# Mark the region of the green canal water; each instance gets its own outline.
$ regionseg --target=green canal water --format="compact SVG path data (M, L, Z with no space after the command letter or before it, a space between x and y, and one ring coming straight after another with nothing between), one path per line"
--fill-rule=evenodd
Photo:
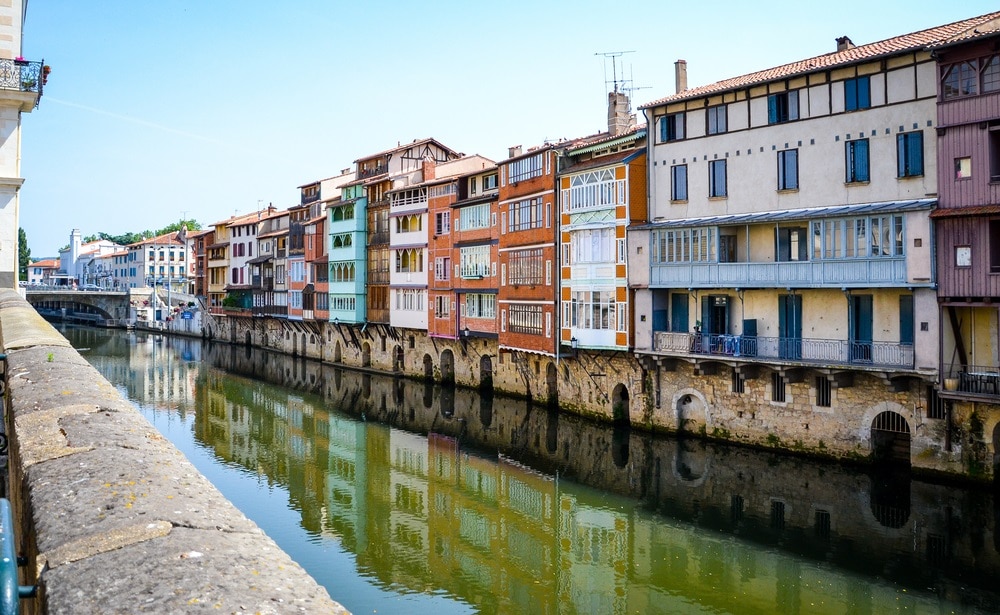
M245 348L135 333L66 327L63 334L230 499L353 613L539 613L543 614L710 613L984 613L1000 611L1000 517L991 491L933 484L747 449L650 436L575 419L526 402L355 371Z

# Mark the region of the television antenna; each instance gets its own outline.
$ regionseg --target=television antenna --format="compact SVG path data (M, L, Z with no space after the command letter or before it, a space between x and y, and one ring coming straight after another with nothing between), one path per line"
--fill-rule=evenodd
M606 86L610 86L613 92L624 91L631 99L633 91L641 89L649 89L649 86L635 86L631 73L631 65L629 68L629 75L627 79L625 76L625 69L621 62L621 57L626 54L635 53L635 50L620 50L622 51L600 52L596 52L594 56L602 56L604 59L604 73ZM612 66L612 72L611 79L608 79L607 68L609 58ZM620 71L621 77L618 76Z

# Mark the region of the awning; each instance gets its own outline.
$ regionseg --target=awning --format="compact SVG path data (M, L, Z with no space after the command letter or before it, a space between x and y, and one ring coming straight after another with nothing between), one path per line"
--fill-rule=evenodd
M881 214L889 214L932 209L937 205L937 199L920 199L922 200L896 201L782 210L775 210L766 212L672 219L652 222L631 227L633 229L687 228L691 227L740 225L825 218L863 216Z

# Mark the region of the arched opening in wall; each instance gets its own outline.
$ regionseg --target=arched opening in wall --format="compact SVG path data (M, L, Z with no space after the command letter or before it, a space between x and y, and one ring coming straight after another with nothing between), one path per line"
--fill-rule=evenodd
M481 394L492 394L493 390L493 371L492 360L489 355L483 355L480 360L480 376L479 389Z
M303 356L305 356L307 352L307 337L305 333L301 333L301 352Z
M445 349L441 354L440 362L441 376L441 380L443 384L448 385L454 384L455 380L454 353L449 349Z
M402 371L404 362L404 351L401 345L395 345L393 353L393 371L398 372Z
M371 347L369 343L365 342L362 348L362 366L367 368L371 366Z
M250 331L247 331L245 335L245 344L248 348L252 346L252 335Z
M551 406L558 406L559 402L558 395L558 378L557 369L554 363L550 362L547 365L546 369L547 403Z
M430 381L424 381L423 398L423 404L425 409L431 408L433 403L433 383Z
M675 455L673 462L673 473L680 479L686 482L693 482L704 478L708 473L711 455L704 440L679 439L676 444Z
M334 349L333 360L334 363L342 363L342 348L339 340L336 344Z
M423 375L425 380L433 380L433 360L429 354L425 354L423 358Z
M884 527L894 529L902 528L907 522L911 511L911 481L909 476L883 468L871 475L870 507L873 517Z
M630 425L630 401L628 389L624 384L620 383L615 386L612 392L612 417L615 425Z
M696 433L698 430L698 422L705 424L706 420L705 407L703 402L698 396L688 393L680 396L677 400L676 405L677 425L678 435L682 436L686 434Z
M878 464L909 468L910 464L910 431L906 418L896 412L890 411L883 411L874 418L871 427L871 448L873 461Z

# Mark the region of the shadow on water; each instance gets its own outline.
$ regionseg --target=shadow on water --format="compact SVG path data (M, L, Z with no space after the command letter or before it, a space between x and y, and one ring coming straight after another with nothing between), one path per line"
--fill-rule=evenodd
M741 544L754 544L829 566L952 598L985 610L1000 610L995 579L1000 578L1000 516L991 491L921 482L893 469L870 471L738 447L720 446L697 439L657 437L629 428L627 423L597 424L519 399L367 373L257 351L251 355L218 344L178 350L200 358L208 374L218 370L268 382L300 393L310 409L295 426L332 450L335 425L352 417L412 434L427 434L428 459L450 459L460 486L476 474L478 491L447 497L470 498L459 512L441 492L432 505L462 516L462 540L496 541L483 514L499 507L501 489L487 480L486 468L508 460L533 469L530 474L506 480L507 497L525 496L524 502L506 501L506 506L525 509L527 518L545 518L560 499L544 505L532 503L531 492L568 498L570 483L635 500L638 511L655 516L671 527L682 526L738 538ZM652 575L670 587L670 576L689 573L671 566L677 555L653 545L645 556L665 563ZM329 511L359 497L372 497L368 492L293 493L293 500L303 502L324 496ZM366 503L372 531L391 514L376 500ZM389 499L406 504L422 501L399 482ZM362 450L378 450L376 443L393 436L367 429ZM598 496L572 492L576 508L587 498L594 498L594 510L602 510ZM268 478L289 484L289 490L309 490L288 475ZM440 537L429 547L432 557L451 543ZM631 537L638 542L628 549L642 550L655 536ZM360 529L337 526L347 543ZM252 419L264 425L279 419L265 415ZM540 481L536 490L523 491L525 481ZM229 450L229 442L209 443L216 450ZM340 434L360 434L356 428L340 427ZM199 430L197 437L211 440L213 431ZM764 572L740 569L750 579ZM217 387L228 382L220 371ZM269 433L264 428L252 428L249 433ZM777 603L791 598L778 592ZM554 493L550 477L558 477ZM624 518L637 519L634 511Z

